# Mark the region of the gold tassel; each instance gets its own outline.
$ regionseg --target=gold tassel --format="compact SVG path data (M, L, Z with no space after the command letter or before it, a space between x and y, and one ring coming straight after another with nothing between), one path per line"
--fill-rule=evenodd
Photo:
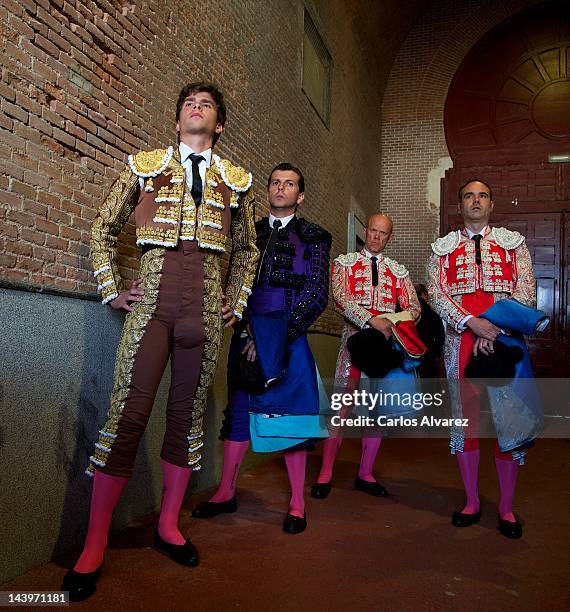
M153 192L154 190L154 186L152 177L151 177L147 179L145 187L145 192Z

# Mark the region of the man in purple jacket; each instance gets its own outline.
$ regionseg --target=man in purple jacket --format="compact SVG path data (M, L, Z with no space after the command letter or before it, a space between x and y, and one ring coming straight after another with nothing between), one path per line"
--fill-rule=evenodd
M306 336L307 330L324 310L328 302L330 234L320 227L296 216L297 207L304 201L304 179L300 170L288 163L281 163L274 168L268 180L269 217L256 222L257 245L262 254L245 316L233 335L228 364L229 397L222 437L224 441L224 463L221 482L217 491L210 501L203 502L192 512L195 518L206 518L237 511L235 486L239 468L251 439L254 450L284 450L291 488L291 501L282 529L288 533L300 533L307 527L303 494L307 446L316 434L311 424L318 420L319 407L316 369ZM252 393L245 383L247 368L259 363L259 372L263 374L260 392ZM256 423L266 431L279 432L272 442L258 434ZM274 355L281 347L283 356L283 369L276 367ZM293 436L282 435L289 422L295 431ZM268 350L272 355L265 362L275 373L269 373L263 359ZM282 336L267 329L283 331Z

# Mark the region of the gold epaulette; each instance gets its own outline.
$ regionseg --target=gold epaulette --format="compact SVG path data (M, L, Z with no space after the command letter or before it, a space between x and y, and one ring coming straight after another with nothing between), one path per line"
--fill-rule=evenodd
M252 174L241 167L233 165L229 160L223 159L214 154L212 157L223 181L232 191L239 192L244 192L248 190L252 183Z
M492 236L498 245L507 250L511 250L517 248L524 242L525 238L518 231L512 231L502 227L492 227Z
M389 268L396 278L405 278L409 273L405 266L399 263L394 260L384 256L384 261L387 267Z
M129 155L128 160L129 165L133 173L139 177L143 178L154 177L162 173L167 167L173 155L173 147L171 146L166 149L157 149L150 151L142 151L138 153Z
M431 246L434 253L439 256L443 256L447 255L451 253L456 249L459 244L461 238L461 234L459 230L450 232L445 236L437 239Z
M337 262L341 265L346 267L350 267L354 265L357 261L360 254L357 251L352 253L342 254L337 257L334 261Z

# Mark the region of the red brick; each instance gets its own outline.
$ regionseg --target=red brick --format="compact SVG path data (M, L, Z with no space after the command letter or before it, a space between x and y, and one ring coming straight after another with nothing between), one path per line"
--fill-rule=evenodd
M4 274L6 278L13 280L27 280L29 277L29 273L22 270L18 270L7 268Z
M45 262L54 262L56 259L56 253L51 249L39 246L33 246L33 257L36 259L41 260Z
M79 217L73 217L72 223L72 227L75 228L86 231L90 231L91 227L91 223Z
M20 241L16 241L11 247L11 252L17 255L22 255L28 257L33 257L33 250L32 245Z
M46 238L46 247L55 249L61 251L65 251L68 246L68 241L62 238L57 237L48 235Z
M41 260L37 260L27 257L23 256L19 256L17 259L17 268L20 269L32 272L40 272L43 268L44 264Z
M10 268L14 268L16 264L17 259L16 255L13 255L4 253L0 253L0 267L4 269Z
M10 252L14 252L15 244L18 240L19 229L17 224L1 220L0 219L0 236L2 237L0 240L0 251L5 250L9 250Z
M34 38L35 44L45 50L49 54L53 56L57 57L58 53L58 49L56 45L55 45L41 34L37 33ZM45 30L46 35L48 30Z
M62 176L62 171L60 166L56 163L51 163L39 162L38 172L47 177L53 178L57 180L61 180Z
M12 60L16 61L23 66L28 68L28 69L32 67L32 57L23 50L17 46L10 42L7 41L5 51L9 56Z
M23 203L23 209L27 212L32 213L34 216L39 217L46 218L47 214L47 206L44 204L34 201L35 200L26 199Z
M16 91L11 87L10 87L5 83L1 81L0 82L0 96L1 96L11 102L15 102Z
M51 136L53 132L53 127L48 123L42 119L31 114L29 124L33 129L38 130L48 136Z
M24 173L24 169L20 166L8 160L0 159L0 174L5 174L16 179L23 180Z
M25 241L40 245L45 245L46 234L42 232L32 229L26 228L22 228L20 234L21 239Z
M41 21L46 24L49 30L57 32L61 29L61 23L51 15L50 16L49 12L40 6L39 6L37 10L37 19Z
M54 236L59 236L59 228L58 224L53 222L46 219L38 218L36 221L36 230L50 234Z
M76 215L81 213L81 206L75 202L69 199L63 199L61 202L61 209L69 213Z
M81 232L78 230L67 226L70 224L68 222L67 225L62 225L60 233L62 237L73 241L77 241L81 240Z
M65 128L67 133L72 135L81 140L85 140L87 135L85 130L76 125L74 122L67 120Z
M53 131L53 137L58 141L70 147L75 147L75 137L54 126Z
M49 179L42 175L27 169L24 173L24 181L30 185L36 186L40 188L47 189L49 186Z
M35 218L33 215L17 210L11 210L11 209L7 211L7 219L12 222L19 224L21 226L32 227L34 226Z
M16 104L10 102L5 99L2 99L0 107L5 114L26 124L28 120L28 112Z
M11 183L11 191L22 194L28 198L35 199L37 191L36 189L24 183L14 179Z

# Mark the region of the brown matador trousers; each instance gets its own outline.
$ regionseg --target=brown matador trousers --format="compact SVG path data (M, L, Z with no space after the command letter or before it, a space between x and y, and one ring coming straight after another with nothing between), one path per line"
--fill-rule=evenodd
M121 376L128 379L129 364L124 365L120 345L115 374L115 385L108 420L91 461L95 468L108 474L121 477L131 477L139 443L146 427L163 373L170 357L171 361L171 381L166 411L166 429L161 454L162 459L176 466L199 468L199 456L190 452L202 446L201 415L198 431L193 426L193 409L199 384L206 333L203 311L204 289L204 255L193 241L180 241L176 249L153 248L144 252L141 261L141 275L147 303L153 301L151 282L145 273L145 265L152 268L152 260L163 257L160 275L155 275L158 291L154 309L144 327L130 370L130 380L124 401L120 402ZM123 334L133 334L126 320ZM124 359L128 362L130 352L126 349ZM160 260L154 267L160 269ZM134 308L142 307L140 302Z

